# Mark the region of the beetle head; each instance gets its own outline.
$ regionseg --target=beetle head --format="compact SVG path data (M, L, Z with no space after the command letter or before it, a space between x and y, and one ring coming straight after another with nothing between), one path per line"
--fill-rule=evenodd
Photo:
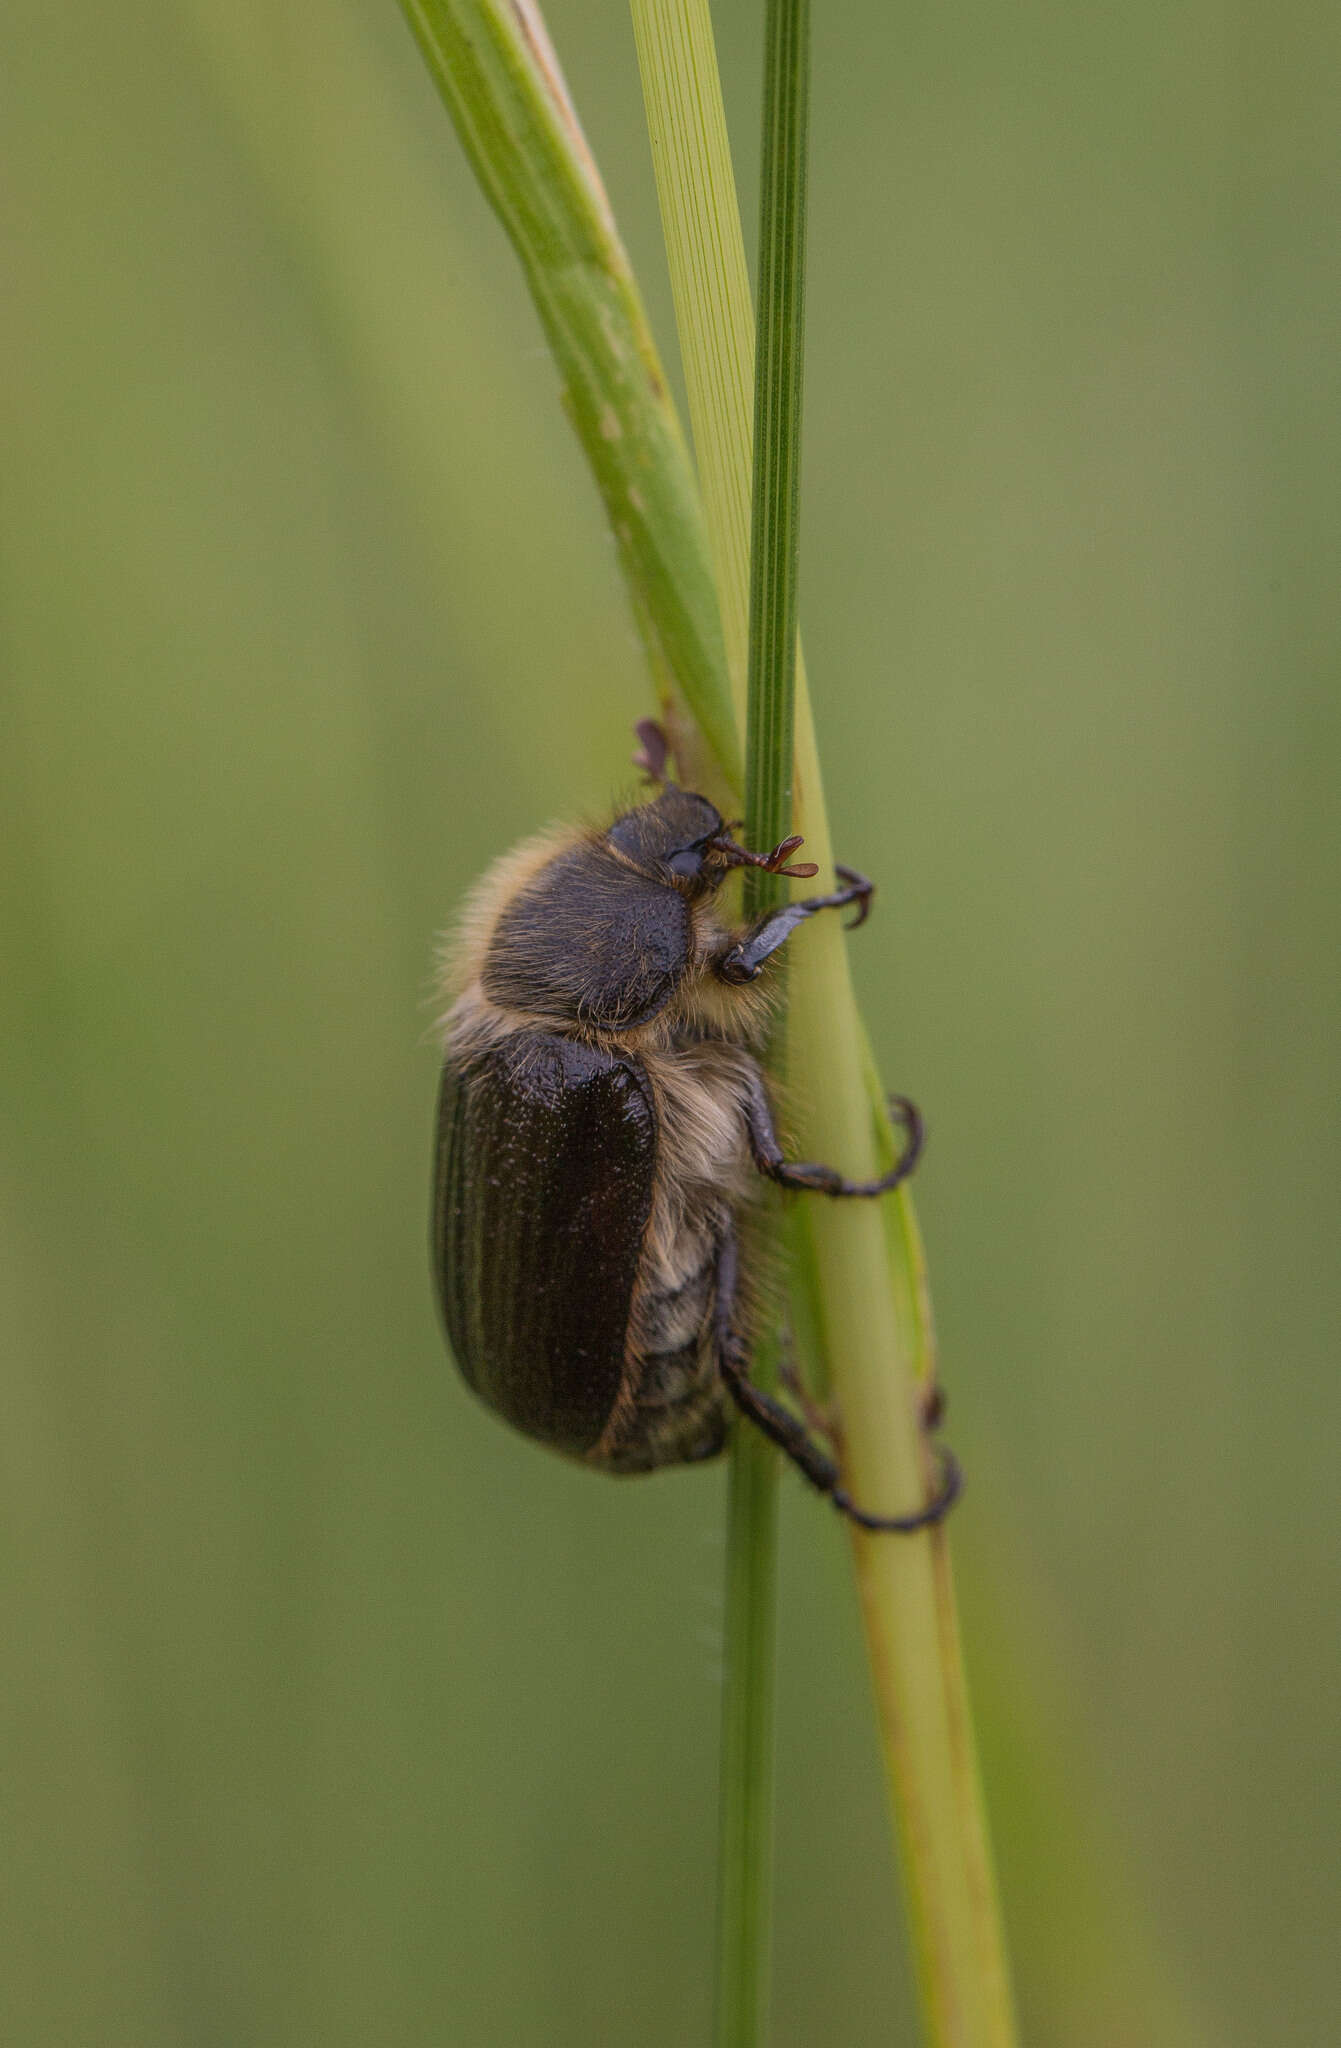
M715 865L711 849L724 832L722 816L707 799L667 782L658 798L619 817L609 831L610 843L642 872L661 876L667 872L678 881L711 887L725 870Z
M608 835L611 844L642 872L671 878L692 897L716 888L730 867L747 865L798 878L809 878L818 871L813 863L786 864L802 842L800 835L787 838L767 854L754 853L736 844L717 809L705 798L667 782L659 798L616 819Z

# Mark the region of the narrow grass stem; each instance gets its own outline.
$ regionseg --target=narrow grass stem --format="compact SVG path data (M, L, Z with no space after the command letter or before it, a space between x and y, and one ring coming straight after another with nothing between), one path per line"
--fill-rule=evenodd
M792 816L802 394L803 390L806 226L806 139L808 120L809 0L767 0L761 178L759 325L755 372L749 618L748 715L746 753L747 830L754 845L774 845L790 832ZM747 874L747 909L762 909L786 891L785 882L756 868Z
M754 463L750 552L745 831L750 846L776 845L791 831L804 330L809 0L768 0L765 47L760 234L761 324L754 397ZM719 2048L759 2048L766 2038L771 1958L773 1743L775 1689L777 1456L753 1429L738 1426L733 1438L727 1527L726 1634L720 1787L716 2040ZM787 883L762 869L745 875L745 911L756 915L783 897ZM776 1331L757 1330L751 1371L766 1385L775 1375ZM770 1064L779 1065L784 1055L783 1018L778 1014L769 1051Z
M714 2038L718 2048L754 2048L766 2039L770 1972L773 1859L777 1500L777 1454L757 1430L738 1425L732 1441L726 1533L725 1636L721 1748ZM766 1342L757 1347L751 1373L766 1376L773 1347Z

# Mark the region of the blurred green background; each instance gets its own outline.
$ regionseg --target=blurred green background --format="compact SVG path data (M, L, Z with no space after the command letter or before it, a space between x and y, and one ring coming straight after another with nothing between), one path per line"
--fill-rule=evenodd
M379 2042L501 2048L702 2042L709 2005L723 1474L613 1484L551 1460L479 1411L449 1369L435 1325L423 1250L434 1064L426 1002L433 937L482 863L535 823L619 792L646 686L614 562L529 305L391 0L50 7L12 0L0 28L6 271L0 428L3 1149L0 1153L5 1647L0 2038L97 2048ZM934 1141L921 1181L955 1441L972 1481L954 1533L1007 1915L1030 2044L1323 2043L1336 2009L1338 872L1339 26L1323 8L933 9L856 2L817 11L803 614L840 847L885 885L853 961L886 1076L926 1107ZM776 2043L870 2048L914 2036L862 1653L837 1519L785 1482ZM674 353L628 17L620 0L555 0L548 14L669 353ZM748 209L754 208L759 9L721 7L722 62Z

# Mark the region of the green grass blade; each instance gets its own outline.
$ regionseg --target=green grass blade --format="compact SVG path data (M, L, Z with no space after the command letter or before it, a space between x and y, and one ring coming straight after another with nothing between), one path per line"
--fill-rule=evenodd
M772 846L790 832L792 815L801 434L804 351L806 204L806 132L808 120L809 0L767 0L760 227L760 312L755 384L750 575L747 759L747 829L753 846ZM785 892L785 883L756 869L747 874L747 905L760 908Z
M945 1531L912 1539L852 1537L913 1927L913 1944L929 2033L933 2041L1010 2048L1015 2029L963 1671ZM747 421L753 349L747 278L707 0L632 0L692 416L729 652L735 654L742 601L742 532L751 468ZM807 1204L800 1226L816 1281L807 1324L818 1330L848 1436L848 1484L869 1508L897 1512L921 1497L925 1480L916 1414L916 1374L933 1363L929 1303L911 1203L903 1193L885 1204ZM789 1044L800 1149L865 1176L891 1141L853 998L845 951L836 921L816 920L790 974ZM831 851L803 670L798 669L796 720L797 821L807 833L807 852L828 870Z
M483 188L514 244L563 379L564 399L598 483L658 682L686 704L719 767L704 766L696 780L743 786L739 734L727 687L721 628L691 466L626 253L538 9L528 0L402 0L402 5ZM692 753L692 737L671 703L672 734Z
M737 1426L732 1440L726 1537L725 1640L720 1778L715 2031L716 2048L754 2048L766 2038L770 1971L773 1850L776 1596L777 1570L777 1457L771 1445L753 1427ZM766 1378L771 1360L756 1350L752 1376Z
M808 0L770 0L766 25L760 235L762 321L755 398L749 601L745 831L750 846L771 847L791 830L804 329L806 127L808 110ZM766 2038L770 1979L774 1771L777 1457L754 1429L737 1426L733 1441L729 1500L719 1850L716 2040L719 2048L758 2048ZM761 870L746 872L745 910L756 914L786 894L786 882ZM775 1376L776 1332L758 1331L751 1369L765 1385ZM783 1051L783 1018L777 1017L769 1059L779 1064Z

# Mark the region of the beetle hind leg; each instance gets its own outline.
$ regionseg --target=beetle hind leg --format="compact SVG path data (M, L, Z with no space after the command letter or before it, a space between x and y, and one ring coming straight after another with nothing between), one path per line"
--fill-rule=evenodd
M811 1435L834 1447L840 1446L841 1436L838 1418L828 1405L815 1399L806 1386L796 1366L793 1350L789 1342L783 1343L778 1364L779 1383L786 1395L799 1410Z
M736 1293L737 1251L733 1234L723 1238L719 1256L714 1345L722 1381L740 1412L788 1457L812 1486L828 1496L838 1510L862 1528L879 1533L912 1533L940 1522L959 1497L963 1484L961 1467L946 1446L936 1446L941 1474L934 1498L923 1508L901 1516L875 1515L858 1506L842 1484L836 1463L794 1414L749 1380L747 1348L733 1327L732 1316Z

